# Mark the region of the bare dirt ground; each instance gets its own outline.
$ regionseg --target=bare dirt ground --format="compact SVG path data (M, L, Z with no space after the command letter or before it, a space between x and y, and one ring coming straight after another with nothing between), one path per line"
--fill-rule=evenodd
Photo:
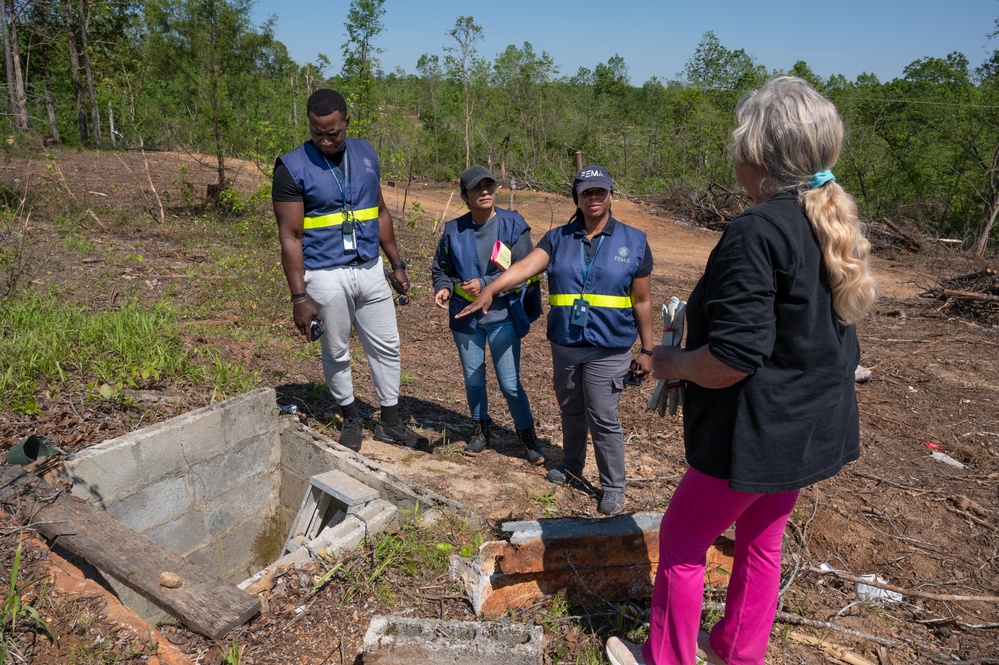
M874 258L883 296L860 330L864 365L874 370L871 380L859 386L863 457L836 477L803 491L786 537L784 613L773 634L768 664L828 663L825 653L790 638L793 632L822 636L874 663L999 663L999 399L997 318L988 312L956 315L953 303L920 295L944 280L984 266L959 253L932 251L918 256L888 251ZM544 468L533 467L521 459L506 405L491 379L491 415L499 427L495 448L472 460L459 453L469 426L460 370L444 312L433 306L429 268L440 220L460 213L456 185L415 184L384 188L414 285L407 304L396 308L403 342L403 411L432 438L432 452L420 455L367 439L361 452L407 478L461 502L489 523L552 516L596 516L596 500L577 490L551 487L544 479L545 469L558 464L561 444L558 410L550 384L550 355L542 324L536 325L523 343L523 378L549 458ZM147 303L188 288L176 273L210 262L212 252L236 242L226 224L202 226L184 214L213 176L211 164L202 165L185 155L149 155L149 177L140 154L61 153L48 169L44 156L9 160L2 174L73 201L75 233L85 232L99 247L87 257L69 250L58 210L34 214L29 227L34 288L65 287L90 308L110 307L132 295ZM473 619L468 603L446 590L446 580L392 580L399 590L394 606L373 598L345 600L345 587L334 581L315 602L304 597L315 578L304 573L276 588L268 611L238 634L246 663L353 663L370 614L406 611L419 616ZM212 344L260 372L261 384L276 387L281 403L298 403L304 421L335 436L326 399L313 388L322 378L318 359L295 337L275 244L263 261L255 314L250 314L245 296L224 299L200 320L238 327L258 316L271 319L265 335L234 342L231 336L192 333L189 344ZM78 395L40 393L41 415L0 414L0 441L4 450L27 433L45 433L66 450L75 450L204 404L211 396L174 386L150 386L172 399L125 408ZM660 418L645 408L654 386L650 382L625 392L620 413L627 435L628 511L663 511L684 468L680 418ZM617 198L614 216L647 232L654 253L653 302L690 292L719 234L662 212L662 206ZM609 631L577 607L574 620L551 621L547 606L511 613L512 620L546 622L549 662L587 662ZM535 239L570 216L572 204L565 197L518 191L514 205L531 224ZM902 602L884 606L859 600L849 575L876 574L902 592ZM220 662L222 648L180 628L166 625L163 632L196 662ZM23 650L29 662L70 662L71 646L53 651L40 636ZM355 388L366 416L375 413L374 391L362 357L355 373ZM69 620L58 622L62 645L94 639ZM267 180L249 164L236 181L243 193ZM166 224L155 221L159 208L146 179L168 196ZM121 267L110 256L141 252L142 262ZM0 549L0 571L10 570L12 544ZM796 617L833 624L849 632L804 625ZM132 644L132 656L117 652L120 663L145 659ZM118 634L95 618L98 629ZM820 572L823 563L841 573Z

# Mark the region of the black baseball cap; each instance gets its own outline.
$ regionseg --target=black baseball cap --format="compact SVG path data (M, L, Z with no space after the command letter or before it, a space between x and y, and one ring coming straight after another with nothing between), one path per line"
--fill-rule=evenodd
M462 192L466 191L475 187L484 179L490 179L495 183L496 179L488 169L480 165L473 165L463 171L460 177L460 188Z
M574 179L572 192L573 200L578 202L578 195L587 189L596 188L601 188L613 192L614 190L612 179L605 167L597 165L588 165L579 170L576 174Z

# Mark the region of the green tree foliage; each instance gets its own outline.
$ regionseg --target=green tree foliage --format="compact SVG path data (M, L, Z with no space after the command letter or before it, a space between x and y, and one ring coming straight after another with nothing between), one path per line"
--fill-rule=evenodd
M217 162L219 188L225 188L228 183L225 161L227 155L252 149L252 133L245 128L254 126L252 114L268 98L267 80L287 69L288 62L284 47L275 43L269 25L258 31L249 22L251 0L149 0L146 5L145 52L158 85L167 84L160 99L164 113L179 123L177 141L191 145L210 145Z
M364 133L372 123L377 113L377 107L374 102L375 73L379 65L376 55L383 51L372 44L383 29L382 17L385 13L383 6L385 0L353 0L347 13L347 20L345 24L347 39L342 48L344 63L342 74L344 85L342 90L351 106L351 116L355 131Z
M461 16L456 19L455 26L448 33L454 42L446 47L445 65L449 77L461 84L464 128L465 165L466 169L471 163L471 149L473 138L472 118L476 100L483 86L487 67L485 61L478 57L477 44L482 38L482 27L476 24L472 16Z
M304 111L307 96L320 86L337 87L347 96L354 135L369 139L379 153L386 178L451 180L470 162L489 164L504 183L567 192L577 157L608 166L624 196L658 194L675 188L690 194L711 186L737 187L727 151L739 97L772 75L745 50L722 44L713 32L706 32L676 79L632 82L627 62L618 55L562 75L550 55L527 42L509 45L488 59L479 53L484 29L470 16L458 16L439 50L421 55L413 73L380 71L376 41L383 30L384 0L352 0L346 15L342 70L337 72L325 55L299 67L273 37L273 24L252 25L250 0L0 0L4 78L8 88L0 103L0 129L9 134L34 133L77 144L116 148L189 149L214 155L221 187L227 182L226 160L234 156L257 159L265 166L306 137ZM999 199L999 51L975 71L962 53L918 59L886 83L867 73L851 81L837 74L824 81L802 60L787 72L807 80L835 102L849 130L835 175L858 198L863 217L911 222L924 233L959 238L981 255L995 246Z

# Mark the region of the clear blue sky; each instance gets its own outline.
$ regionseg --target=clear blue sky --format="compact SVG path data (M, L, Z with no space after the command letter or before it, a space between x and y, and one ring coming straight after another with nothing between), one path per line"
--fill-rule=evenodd
M536 52L546 51L552 56L562 76L575 74L580 67L591 69L618 53L626 60L632 84L639 86L651 77L676 80L706 31L712 31L727 50L743 49L767 70L787 70L798 60L805 60L822 79L838 73L853 81L860 73L873 73L883 82L902 76L904 67L921 57L942 57L960 50L975 68L999 47L999 38L988 40L999 14L999 0L838 0L825 2L728 0L672 2L665 0L618 1L510 0L487 3L455 2L451 0L386 0L383 31L374 44L384 50L378 57L385 72L400 68L412 74L422 53L442 54L457 16L472 16L484 33L478 45L478 55L491 61L510 44L531 43ZM302 65L324 52L339 72L345 38L344 19L350 0L256 0L255 21L258 25L272 15L277 15L276 37L285 44L291 57Z

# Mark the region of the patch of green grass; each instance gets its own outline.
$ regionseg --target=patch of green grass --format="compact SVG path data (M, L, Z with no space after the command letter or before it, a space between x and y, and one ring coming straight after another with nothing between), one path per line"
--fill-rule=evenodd
M0 404L0 410L35 414L39 409L34 397L43 385L50 394L86 389L92 398L120 400L122 389L147 387L163 381L183 385L211 386L213 400L250 390L259 381L255 373L224 359L210 346L188 346L181 334L176 310L162 302L146 307L128 303L117 310L92 311L84 306L64 303L54 295L30 297L5 303L0 310L0 369Z
M63 244L65 248L68 252L76 252L82 254L89 255L95 251L96 245L92 239L86 236L72 233L65 237Z

